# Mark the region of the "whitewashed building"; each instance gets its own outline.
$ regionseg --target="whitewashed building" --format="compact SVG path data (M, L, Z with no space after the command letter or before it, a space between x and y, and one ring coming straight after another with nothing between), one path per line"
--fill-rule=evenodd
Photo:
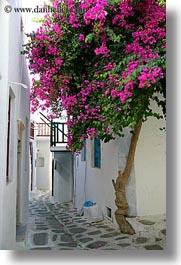
M149 118L148 121L143 124L137 146L134 163L131 174L126 189L127 198L129 206L129 210L128 214L131 216L139 216L158 215L166 213L166 134L158 128L165 127L165 121L156 120L155 118ZM118 170L124 171L124 169L131 139L131 135L127 132L124 138L117 137L117 139L105 144L106 143L101 142L97 144L94 140L87 140L85 148L80 156L76 157L74 176L75 174L75 204L78 209L80 209L85 201L90 200L96 203L99 208L99 217L101 215L116 224L114 213L116 209L115 200L115 192L112 183L112 179L116 179L118 175Z
M66 128L65 122L57 121L52 122L44 116L44 114L39 112L34 119L34 153L35 151L34 162L35 180L33 188L34 190L38 189L39 190L50 190L54 196L54 201L59 201L58 197L62 196L61 191L65 190L66 193L70 186L68 180L68 176L67 174L68 170L66 170L66 174L67 178L66 183L67 183L66 188L61 185L59 188L59 179L61 182L61 179L58 172L59 166L58 158L60 153L64 151L69 153L66 148L66 141L63 143L57 143L58 139L55 139L55 145L51 142L54 141L54 137L61 137L62 133L58 130L54 131L53 126L59 126L63 123ZM71 174L71 178L74 178L73 173L70 168ZM72 165L68 165L68 168L73 167L73 163ZM63 196L63 202L67 201ZM70 188L73 192L73 187ZM73 196L72 199L73 201Z
M57 139L51 144L47 137L37 137L38 155L40 159L36 169L37 175L37 187L49 189L48 188L52 189L53 198L55 202L64 203L72 202L77 209L81 210L85 201L91 201L95 202L99 209L98 218L106 218L116 225L114 213L116 209L115 200L115 192L112 184L112 180L117 178L119 170L123 171L124 169L131 139L131 135L125 129L125 137L110 141L109 143L104 143L98 140L86 140L86 144L79 156L73 156L66 148L66 143L62 143ZM129 205L129 216L136 216L161 215L166 213L166 136L165 132L160 130L161 127L165 127L165 121L153 118L149 118L142 126L142 127L136 151L134 165L126 189L127 197ZM60 134L59 138L62 139L61 127L61 131L53 130L52 136ZM61 121L55 126L62 126ZM51 158L50 149L52 153L52 163ZM52 134L49 131L48 135Z
M1 34L0 51L0 129L0 145L1 149L0 156L0 236L0 249L15 249L16 235L16 225L27 223L28 207L29 179L29 125L30 117L29 94L29 82L27 68L25 59L20 53L22 49L24 35L23 30L23 25L21 15L14 12L7 13L4 8L9 5L13 6L21 7L21 1L10 1L0 0L0 30Z
M36 147L35 152L36 152L35 157L36 185L36 189L43 190L52 190L52 155L50 151L50 127L44 123L40 122L36 125L35 138Z

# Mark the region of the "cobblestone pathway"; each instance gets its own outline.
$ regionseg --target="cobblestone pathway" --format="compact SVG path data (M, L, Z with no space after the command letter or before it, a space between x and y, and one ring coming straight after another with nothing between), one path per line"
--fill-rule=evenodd
M102 221L94 223L91 223L86 219L78 214L76 210L66 204L63 205L51 203L50 196L46 193L36 193L31 199L29 205L29 219L25 235L25 227L19 227L17 230L17 250L87 250L91 249L114 250L120 250L124 249L129 250L139 249L150 250L161 250L165 248L166 232L166 221L164 216L156 216L144 218L129 218L129 220L139 232L132 236L122 234L115 228L111 222L107 221Z

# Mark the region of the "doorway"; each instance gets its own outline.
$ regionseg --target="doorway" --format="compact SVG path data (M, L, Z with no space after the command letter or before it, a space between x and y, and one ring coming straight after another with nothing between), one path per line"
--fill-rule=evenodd
M60 151L54 153L54 182L53 180L54 186L54 200L60 203L64 203L73 202L74 179L73 168L73 155L68 151Z
M34 190L33 189L33 184L34 186L33 179L33 143L31 142L29 143L30 151L30 191Z
M21 187L21 157L22 147L22 143L21 139L18 139L17 154L17 189L16 193L17 191L16 198L16 224L18 225L20 222L20 213L21 209L19 208L21 207L20 204L21 197L20 199Z

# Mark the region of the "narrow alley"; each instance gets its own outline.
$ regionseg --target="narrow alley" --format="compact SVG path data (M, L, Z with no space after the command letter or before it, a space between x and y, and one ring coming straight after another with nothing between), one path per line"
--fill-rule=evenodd
M0 111L1 115L0 124L0 250L7 250L128 250L164 250L166 243L166 91L166 4L165 0L109 1L39 0L26 1L20 0L0 0L0 30L1 34L0 65ZM136 36L144 33L146 37L135 42ZM126 217L131 226L130 230L125 224ZM137 232L133 235L123 234L119 231L132 233ZM123 21L119 21L120 15L124 17Z
M68 204L62 204L52 203L50 193L41 191L31 194L29 205L29 218L26 230L24 226L17 227L17 242L16 246L17 250L87 250L91 249L112 250L120 250L124 249L131 250L137 249L150 250L161 250L165 248L166 232L166 222L163 216L156 216L148 219L148 217L143 220L138 217L133 218L129 218L129 220L140 232L132 236L121 234L113 225L110 221L89 222L86 218L80 215L75 208Z

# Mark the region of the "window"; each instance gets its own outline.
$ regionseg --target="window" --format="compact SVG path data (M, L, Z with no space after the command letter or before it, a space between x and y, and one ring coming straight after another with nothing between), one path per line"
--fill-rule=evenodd
M94 167L101 168L101 142L99 138L94 138Z
M86 161L86 139L84 142L84 145L81 151L81 161Z
M8 121L7 136L7 149L6 164L6 182L9 182L10 178L9 180L10 173L9 170L10 172L10 133L11 117L11 96L9 96L8 111Z
M44 167L44 157L38 157L36 161L36 167Z
M24 155L25 159L25 164L24 162L25 166L25 171L29 170L28 169L29 161L29 120L26 116L26 120L25 135L25 157Z
M14 111L15 107L15 96L13 91L10 86L9 95L8 108L7 131L7 143L6 162L6 182L7 184L11 181L13 180L14 170L13 165L14 167L14 161L15 143L14 131L15 121L15 115Z
M106 217L110 220L112 221L112 209L110 207L106 206Z

